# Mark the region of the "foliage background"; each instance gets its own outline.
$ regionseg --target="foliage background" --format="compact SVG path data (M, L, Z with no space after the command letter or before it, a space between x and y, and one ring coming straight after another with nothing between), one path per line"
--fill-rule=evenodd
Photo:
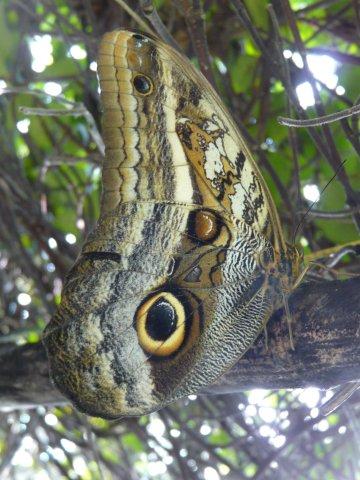
M38 342L42 331L58 303L63 279L98 214L102 152L99 99L96 75L96 50L101 34L116 27L139 28L138 23L118 3L123 3L150 25L160 26L157 13L186 54L209 75L209 64L217 86L256 155L275 198L289 240L314 195L326 185L335 172L339 171L303 224L298 239L306 253L356 240L359 221L359 126L357 116L317 129L292 130L277 124L277 115L308 118L345 109L358 102L360 79L360 12L357 0L291 0L274 1L270 14L265 0L231 1L156 1L156 11L146 18L138 1L125 2L90 0L0 0L0 319L0 352L9 345ZM332 394L311 388L305 390L255 391L225 395L190 397L150 416L110 422L81 415L68 406L53 408L47 406L25 410L3 411L0 416L0 478L141 479L294 479L360 479L360 403L358 394L325 419L318 408ZM310 276L320 281L352 275L358 271L358 262L346 251L323 262L334 269L313 270ZM327 79L315 80L314 69L301 66L301 54L313 54L312 64L326 70L326 61L334 67ZM308 81L307 94L297 95L296 87ZM305 109L299 104L307 100L311 105ZM338 171L341 161L347 159L344 169ZM211 58L206 48L205 31Z

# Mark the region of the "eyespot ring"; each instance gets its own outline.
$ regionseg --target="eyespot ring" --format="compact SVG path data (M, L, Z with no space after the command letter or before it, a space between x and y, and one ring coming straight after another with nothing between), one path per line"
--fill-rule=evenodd
M195 303L194 299L188 299L181 293L173 291L158 291L147 297L141 304L137 310L135 316L135 327L141 348L154 359L168 357L172 357L185 347L190 346L200 333L200 322L202 311L197 302Z
M133 79L133 85L136 92L143 96L147 96L151 94L153 91L153 83L151 79L147 76L142 74L136 74Z

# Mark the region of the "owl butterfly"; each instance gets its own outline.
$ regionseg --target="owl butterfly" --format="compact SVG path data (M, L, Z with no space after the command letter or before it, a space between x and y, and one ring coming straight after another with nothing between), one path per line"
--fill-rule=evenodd
M48 353L52 377L58 387L81 410L91 415L111 418L149 413L183 396L194 393L213 382L236 362L253 343L275 307L280 306L298 274L298 253L285 243L274 204L268 189L250 152L229 113L211 86L184 56L159 40L142 34L122 30L106 34L101 42L98 63L103 111L103 135L107 150L102 173L103 187L101 213L96 228L87 239L80 255L67 277L60 306L44 333L44 340Z

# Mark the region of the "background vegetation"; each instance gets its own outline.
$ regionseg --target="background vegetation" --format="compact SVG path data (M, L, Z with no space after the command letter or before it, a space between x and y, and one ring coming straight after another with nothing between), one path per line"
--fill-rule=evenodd
M303 213L337 171L337 175L303 222L297 240L307 253L357 240L360 214L359 124L357 116L314 128L290 129L277 123L277 115L308 118L348 109L358 102L360 79L360 8L357 0L275 0L270 8L265 0L156 1L154 11L149 1L83 0L0 0L0 334L0 353L15 344L36 343L59 301L63 279L98 215L103 144L101 138L99 97L96 75L96 51L100 36L106 31L120 27L144 29L142 22L153 31L162 32L163 25L185 52L216 85L251 146L278 205L285 230L290 242ZM253 391L223 395L190 397L150 416L110 422L81 415L68 405L55 408L49 406L3 411L0 416L0 478L23 479L206 479L360 479L360 395L356 394L329 417L323 417L319 408L332 393L310 388L303 390ZM337 255L322 260L329 269L314 269L308 276L319 281L350 277L360 270L351 248L343 248Z

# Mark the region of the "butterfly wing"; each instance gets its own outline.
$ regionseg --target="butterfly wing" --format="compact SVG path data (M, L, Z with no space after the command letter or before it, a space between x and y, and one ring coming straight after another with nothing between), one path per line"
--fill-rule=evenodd
M98 66L103 108L103 134L106 147L106 157L103 168L103 188L101 213L97 226L84 245L81 255L68 277L60 306L44 336L49 355L52 375L59 388L87 413L111 418L123 415L137 415L155 410L181 396L195 392L212 382L236 361L251 345L271 312L278 287L277 276L268 272L274 271L286 249L275 209L265 183L230 115L212 88L182 55L158 40L134 32L118 31L106 35L101 43Z

